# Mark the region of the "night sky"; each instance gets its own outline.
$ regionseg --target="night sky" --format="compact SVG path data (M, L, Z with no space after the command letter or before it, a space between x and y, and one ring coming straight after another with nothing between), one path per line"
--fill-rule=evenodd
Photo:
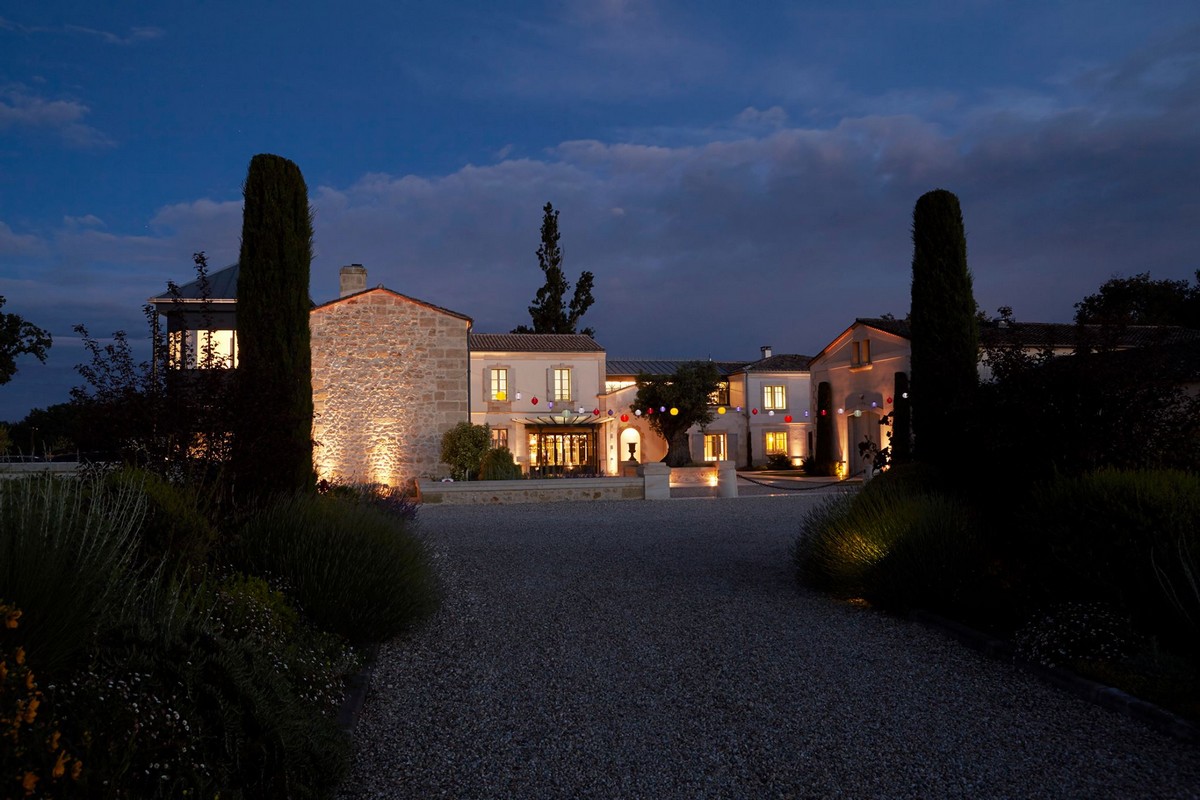
M1011 304L1019 321L1071 321L1074 303L1116 274L1189 279L1200 265L1200 2L1176 2L727 2L609 0L533 3L296 2L12 3L0 4L0 289L7 307L55 335L49 365L21 358L16 379L0 388L0 421L66 399L83 351L71 328L81 322L100 337L122 328L145 347L145 298L192 278L191 254L204 249L215 269L235 261L240 236L241 186L251 156L266 151L293 159L305 173L315 214L314 301L336 297L338 267L357 261L369 269L368 281L471 316L477 332L504 332L523 322L542 277L535 255L544 202L558 207L566 273L594 272L596 303L584 318L611 357L753 359L767 343L777 352L815 354L856 317L908 312L911 207L924 191L945 187L962 199L977 300L988 311Z

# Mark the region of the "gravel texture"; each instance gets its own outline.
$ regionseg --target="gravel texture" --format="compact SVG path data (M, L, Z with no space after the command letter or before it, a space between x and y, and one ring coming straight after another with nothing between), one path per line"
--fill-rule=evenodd
M443 610L425 627L383 648L355 737L358 756L341 798L845 798L964 797L1200 798L1200 748L1162 736L1134 721L1088 704L912 622L857 608L796 587L788 556L804 512L821 497L804 493L778 497L475 507L422 507L421 525L443 564L447 588Z

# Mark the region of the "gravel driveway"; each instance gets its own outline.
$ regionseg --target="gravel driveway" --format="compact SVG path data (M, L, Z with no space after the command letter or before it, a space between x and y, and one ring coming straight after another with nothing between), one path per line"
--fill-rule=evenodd
M447 573L445 607L429 625L383 649L356 735L357 757L342 798L603 798L1048 797L1097 798L1200 797L1200 751L990 661L919 625L852 607L796 588L787 556L802 515L819 497L800 496L482 507L423 507L420 520Z

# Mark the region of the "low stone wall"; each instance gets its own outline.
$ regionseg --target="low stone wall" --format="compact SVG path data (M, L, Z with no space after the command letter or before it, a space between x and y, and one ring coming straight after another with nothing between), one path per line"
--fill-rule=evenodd
M672 467L670 471L670 486L679 487L716 486L718 481L718 471L716 461L709 465L690 467Z
M419 481L420 499L423 504L500 504L539 503L569 501L642 500L646 497L644 478L607 477L601 478L538 479L501 481L477 481L448 483L426 480Z

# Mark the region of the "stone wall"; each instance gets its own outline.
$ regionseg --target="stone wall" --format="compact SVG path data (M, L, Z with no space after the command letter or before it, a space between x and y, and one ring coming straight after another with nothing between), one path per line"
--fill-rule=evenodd
M468 369L468 318L379 287L314 308L311 317L314 408L314 459L320 479L385 483L394 486L414 478L446 473L447 467L439 464L442 433L469 417Z

